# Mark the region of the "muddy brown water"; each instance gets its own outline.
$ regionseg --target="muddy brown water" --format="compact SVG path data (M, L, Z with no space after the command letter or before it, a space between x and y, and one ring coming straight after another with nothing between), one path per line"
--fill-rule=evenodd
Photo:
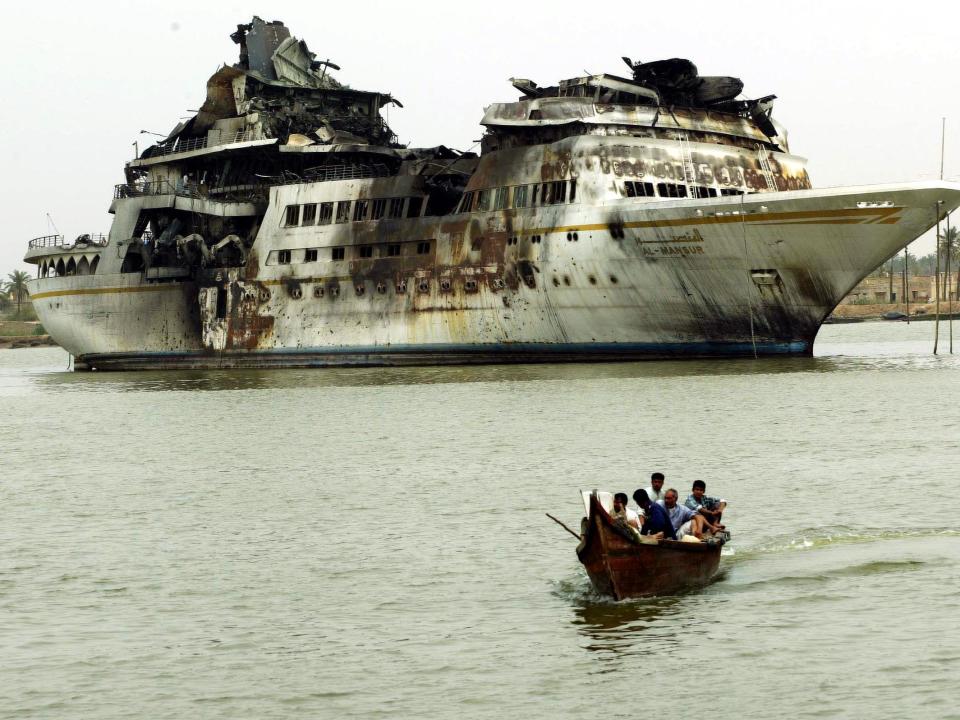
M812 359L511 367L69 374L66 354L57 347L0 351L0 549L0 718L584 718L620 706L635 714L698 714L701 701L714 717L867 717L880 713L923 718L958 717L956 680L960 674L960 528L955 511L960 463L960 356L931 356L931 323L825 326ZM634 490L655 469L684 494L698 477L731 502L726 519L734 535L716 582L697 592L654 600L613 602L594 594L574 555L575 540L543 515L549 511L576 528L582 515L578 489Z

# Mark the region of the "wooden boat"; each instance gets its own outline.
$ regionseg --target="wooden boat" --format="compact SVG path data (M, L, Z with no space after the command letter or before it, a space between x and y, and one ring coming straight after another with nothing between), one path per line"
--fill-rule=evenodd
M702 542L687 542L667 540L643 542L616 524L599 499L597 491L589 493L587 517L582 520L581 541L577 548L577 553L597 591L619 599L671 594L680 590L705 584L715 575L719 567L721 548L726 538L720 537Z

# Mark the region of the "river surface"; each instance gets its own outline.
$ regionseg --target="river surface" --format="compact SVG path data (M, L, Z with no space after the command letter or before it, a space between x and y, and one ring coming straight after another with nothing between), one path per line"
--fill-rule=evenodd
M956 500L960 486L960 355L931 355L933 324L925 322L825 326L812 359L455 368L68 374L68 356L58 348L0 351L0 718L586 718L598 715L745 718L960 718L960 529ZM575 539L544 516L549 511L576 528L583 513L578 489L635 490L657 469L685 496L696 478L731 502L724 518L734 535L716 582L697 592L651 600L614 602L595 595L574 554Z

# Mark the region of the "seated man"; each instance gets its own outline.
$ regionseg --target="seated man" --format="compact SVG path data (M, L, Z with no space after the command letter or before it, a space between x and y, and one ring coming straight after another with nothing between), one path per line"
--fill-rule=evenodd
M692 535L701 540L705 532L717 533L721 528L709 522L706 517L696 511L678 503L678 492L672 488L666 491L663 505L669 516L676 533L677 539L682 539L684 535Z
M651 475L651 486L646 489L646 492L652 503L661 502L664 498L663 486L665 481L664 473L656 472Z
M614 495L613 504L613 511L610 516L615 520L622 520L624 523L638 531L640 530L640 517L637 512L627 506L628 502L628 498L625 493L619 492Z
M698 512L706 518L708 522L715 525L720 529L724 529L725 525L719 524L722 518L722 514L727 504L725 500L711 497L705 495L706 486L704 481L697 480L693 482L692 493L686 500L684 504L688 508Z
M652 503L645 490L639 489L632 496L646 516L640 531L642 535L648 535L655 538L677 540L676 535L668 514L664 507L656 503Z

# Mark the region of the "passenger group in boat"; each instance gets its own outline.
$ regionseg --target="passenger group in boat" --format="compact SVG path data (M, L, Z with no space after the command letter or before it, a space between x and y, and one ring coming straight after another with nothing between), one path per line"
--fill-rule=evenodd
M679 492L673 488L663 490L665 479L664 473L654 472L651 477L650 488L636 490L633 495L638 510L629 507L626 493L619 492L614 495L612 517L617 524L624 526L627 532L634 532L655 539L681 540L688 536L700 540L726 531L721 521L723 511L727 504L725 499L705 496L706 484L701 480L694 481L691 493L683 504L679 504Z

